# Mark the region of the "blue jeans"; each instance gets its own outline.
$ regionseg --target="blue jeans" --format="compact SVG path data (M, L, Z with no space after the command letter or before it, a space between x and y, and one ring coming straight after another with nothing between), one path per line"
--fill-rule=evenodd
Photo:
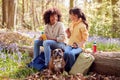
M35 40L34 43L34 50L33 61L39 54L40 52L41 54L40 50L40 46L43 46L43 41L41 40Z
M45 65L47 66L50 60L51 54L51 50L53 50L57 48L59 48L64 49L65 45L63 42L57 42L53 40L45 40L43 43L44 48L45 60Z
M82 49L81 48L77 48L75 49L70 46L67 45L64 49L65 50L64 54L64 58L66 63L65 70L69 72L72 66L75 62L77 57L82 51Z

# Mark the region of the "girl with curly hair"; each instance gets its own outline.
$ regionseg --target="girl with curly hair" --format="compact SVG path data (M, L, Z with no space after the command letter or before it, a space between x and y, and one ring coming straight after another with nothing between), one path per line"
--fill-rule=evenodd
M43 46L44 48L45 64L46 68L47 67L50 60L51 54L51 50L58 48L62 48L63 49L65 45L64 43L65 39L65 36L64 25L61 21L61 15L60 11L56 8L53 8L46 10L43 16L43 18L45 25L45 29L44 31L46 35L47 38L48 39L43 41L42 37L40 35L39 40L35 40L34 43L34 56L33 60L39 55L40 51L40 46Z

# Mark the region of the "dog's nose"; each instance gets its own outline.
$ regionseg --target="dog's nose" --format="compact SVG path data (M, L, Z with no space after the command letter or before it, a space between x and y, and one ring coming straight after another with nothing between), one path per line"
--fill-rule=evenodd
M59 56L63 57L63 53L59 53Z

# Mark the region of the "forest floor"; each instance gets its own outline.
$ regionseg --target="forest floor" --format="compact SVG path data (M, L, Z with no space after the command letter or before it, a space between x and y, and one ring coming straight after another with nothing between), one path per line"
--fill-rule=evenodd
M0 31L0 53L4 48L7 49L9 51L14 51L12 52L16 51L15 52L19 49L17 49L17 45L22 46L25 45L33 45L33 40L38 38L40 34L40 32L28 31L18 31L14 33L12 32L7 32L6 34L6 31ZM28 76L24 79L29 80L120 80L120 77L108 75L104 75L92 72L89 72L87 76L83 76L83 75L79 73L75 75L71 75L65 72L62 74L57 75L55 74L50 73L49 70L45 69L47 70L45 70L41 72L37 72L30 75L26 75ZM111 39L100 37L95 37L97 38L91 37L89 38L89 42L93 42L95 40L99 40L99 42L103 43L108 42L118 44L120 44L120 39L118 38L112 39L111 37ZM2 78L2 80L10 80L10 79L7 79ZM19 80L17 79L11 79L11 80ZM13 43L19 43L16 45ZM1 53L0 56L1 58Z
M47 69L44 70L40 72L35 73L31 75L24 79L27 80L40 80L38 79L43 80L120 80L120 77L112 76L108 75L104 75L93 72L88 72L90 73L85 76L83 76L83 75L79 73L75 75L70 75L69 73L69 76L67 72L63 72L63 74L55 74L49 73L51 72Z

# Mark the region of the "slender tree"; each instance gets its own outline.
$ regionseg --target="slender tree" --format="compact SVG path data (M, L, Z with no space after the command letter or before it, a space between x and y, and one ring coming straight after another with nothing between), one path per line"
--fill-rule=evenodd
M15 18L16 14L16 6L17 2L16 1L18 0L7 0L9 1L8 8L8 26L6 26L10 29L14 27L16 23L15 20L16 22L16 16Z
M24 23L24 17L25 9L24 4L24 0L22 0L22 23Z
M70 0L70 7L71 9L74 5L74 0Z
M5 28L8 22L8 0L2 0L2 24Z
M44 9L44 0L41 0L41 5L42 3L41 7L43 7L41 9L43 15Z

